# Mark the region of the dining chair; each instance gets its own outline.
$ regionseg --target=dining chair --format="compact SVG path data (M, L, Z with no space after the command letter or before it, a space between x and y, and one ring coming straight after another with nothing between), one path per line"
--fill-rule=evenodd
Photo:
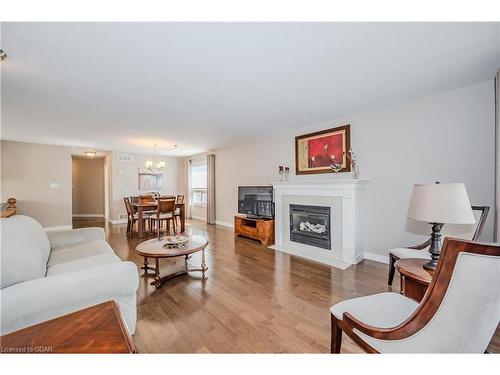
M156 230L158 237L161 230L161 223L166 221L166 230L170 233L170 222L174 223L173 224L173 229L176 234L176 224L174 219L175 205L175 198L162 198L158 200L158 204L156 214L151 216L152 223L156 226Z
M500 320L500 244L485 244L453 238L445 238L439 262L430 285L420 304L398 293L388 292L346 300L331 306L331 353L340 353L343 332L366 352L373 353L484 353L488 346Z
M179 220L179 225L181 225L181 212L180 208L176 208L174 213L175 221ZM176 196L176 204L183 204L184 202L184 197L186 197L182 194L180 194Z
M155 196L151 194L146 194L148 195L139 195L138 198L138 203L142 204L153 203L151 202L156 202L155 197Z
M127 236L132 237L133 233L133 229L134 223L138 222L138 215L134 210L129 197L124 197L124 202L127 214ZM150 215L144 215L143 213L143 222L144 226L147 222L149 230L151 231L151 226Z
M395 272L395 264L397 260L411 258L430 259L430 254L428 251L431 241L429 238L428 240L420 244L403 248L397 248L389 250L389 264L388 285L391 286L392 284ZM489 206L471 206L475 219L476 223L472 225L470 230L464 233L456 234L447 234L455 238L459 238L467 240L478 240L482 232L489 210ZM444 225L441 233L442 237L446 237L448 226Z

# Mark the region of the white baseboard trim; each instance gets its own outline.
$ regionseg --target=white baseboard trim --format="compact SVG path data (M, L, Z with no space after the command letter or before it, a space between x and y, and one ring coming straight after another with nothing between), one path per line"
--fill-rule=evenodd
M102 214L73 214L72 217L76 217L76 218L80 217L84 218L89 217L95 217L104 218L104 215Z
M234 228L234 224L232 223L230 223L222 221L216 220L215 224L216 223L218 225L224 226L230 228Z
M199 216L193 215L192 214L191 219L199 220L200 221L205 221L205 223L207 219L206 218L206 217Z
M387 264L389 264L389 260L387 255L382 255L369 252L364 252L363 255L363 259L366 259L382 263Z
M47 232L58 231L68 230L73 229L72 225L62 225L64 226L58 226L46 227L42 228Z
M112 225L125 224L126 224L128 220L126 219L120 219L114 220L110 219L108 220Z

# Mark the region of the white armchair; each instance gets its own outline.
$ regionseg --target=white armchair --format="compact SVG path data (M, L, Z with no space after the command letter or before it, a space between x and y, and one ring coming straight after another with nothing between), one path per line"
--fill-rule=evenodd
M399 353L484 353L495 331L500 319L500 244L480 244L468 241L447 238L444 242L439 263L430 286L420 304L396 293L384 293L342 301L330 308L332 322L331 353L340 353L343 331L366 352Z
M0 295L1 305L0 334L4 334L109 300L117 301L131 335L135 332L136 318L136 292L139 284L137 267L134 263L121 261L105 240L104 230L100 228L88 228L46 233L37 221L27 216L18 215L7 219L1 219L1 288Z

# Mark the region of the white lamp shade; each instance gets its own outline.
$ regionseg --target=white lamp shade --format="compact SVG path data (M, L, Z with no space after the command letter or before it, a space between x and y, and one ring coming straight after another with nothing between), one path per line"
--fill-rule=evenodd
M430 223L457 224L474 224L475 220L467 192L463 183L444 183L442 184L431 184L415 185L412 194L408 214L408 218L418 221Z

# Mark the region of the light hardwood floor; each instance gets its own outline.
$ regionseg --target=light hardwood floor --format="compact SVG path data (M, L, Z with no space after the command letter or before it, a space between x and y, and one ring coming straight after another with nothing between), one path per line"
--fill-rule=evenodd
M203 281L198 273L181 276L168 282L157 290L149 284L153 279L141 277L138 295L138 314L137 329L134 340L140 352L168 353L329 353L330 323L329 306L344 299L390 290L387 286L387 265L366 260L344 271L268 249L253 241L234 237L233 230L217 225L209 225L192 219L187 225L187 232L208 236L210 243L207 253L207 279ZM108 240L115 251L122 259L132 261L141 267L143 259L135 254L134 249L142 240L126 238L126 225L107 225L100 219L85 219L74 219L74 227L98 226L105 227ZM342 352L360 353L360 349L344 335ZM162 261L160 270L165 273L182 266L183 262ZM500 352L500 328L488 348L493 352ZM194 254L190 262L194 264L200 264L200 254ZM399 282L395 276L393 291L399 291Z

